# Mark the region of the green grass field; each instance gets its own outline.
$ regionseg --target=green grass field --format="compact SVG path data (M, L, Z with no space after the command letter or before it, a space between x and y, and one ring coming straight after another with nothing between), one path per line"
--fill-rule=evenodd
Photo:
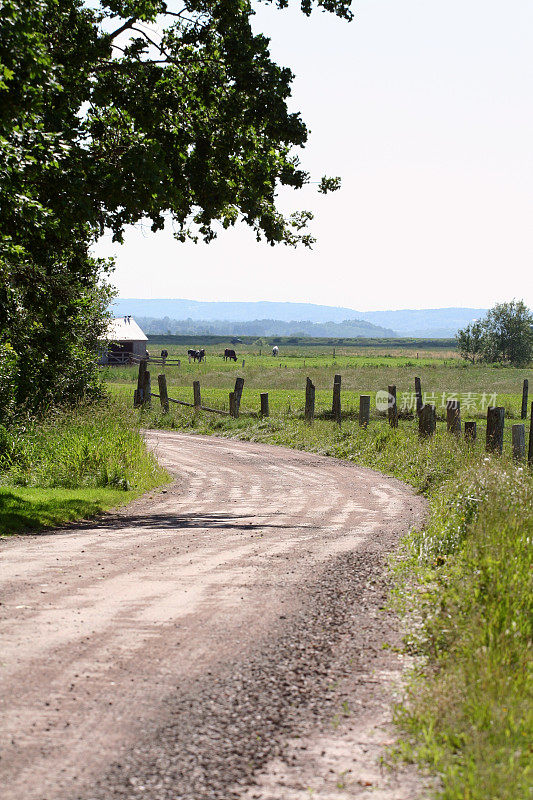
M253 349L237 362L226 362L209 347L206 362L188 364L185 347L169 347L169 357L181 357L181 366L151 364L152 390L157 393L157 373L165 372L170 397L192 402L192 382L200 380L203 404L228 411L228 396L238 375L245 379L241 410L248 412L259 411L259 393L268 391L271 414L301 414L303 410L306 377L310 377L316 387L316 401L317 415L330 410L334 374L342 376L342 402L344 414L352 417L357 414L360 394L372 394L396 384L400 407L412 407L415 375L421 378L426 401L437 404L437 414L444 415L446 400L455 397L461 401L463 419L483 419L488 405L505 406L507 418L516 420L520 415L523 380L533 378L532 370L467 364L452 353L420 350L418 360L411 354L390 354L379 349L361 354L337 347L335 360L330 352L318 353L316 347L298 347L274 359L269 352L260 356L257 348ZM107 367L102 370L103 378L113 396L120 397L128 404L136 385L138 368L132 367Z

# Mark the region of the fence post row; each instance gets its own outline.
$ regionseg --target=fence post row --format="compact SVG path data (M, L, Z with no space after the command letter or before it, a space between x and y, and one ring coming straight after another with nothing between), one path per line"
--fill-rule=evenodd
M501 454L503 450L505 411L504 407L488 407L487 412L486 439L486 451ZM415 393L420 435L426 437L433 436L436 431L436 405L422 403L421 379L415 376ZM148 358L140 358L137 387L134 391L134 407L150 405L152 396L150 373L147 368ZM526 460L526 426L522 424L512 425L512 455L517 460ZM460 402L456 400L448 400L446 404L447 431L458 437L461 435L461 423ZM237 419L239 413L245 378L237 377L234 390L229 395L229 415ZM305 411L305 420L313 423L315 415L315 387L309 376L306 380ZM341 375L335 374L333 386L332 416L339 425L341 424ZM391 427L398 427L397 387L391 384L388 388L389 399L388 406L388 420ZM359 426L367 428L370 418L371 395L361 395L359 399ZM159 394L162 412L169 413L169 401L166 374L159 374L158 378ZM475 443L477 435L477 425L475 421L464 421L464 437L466 442ZM527 453L528 463L533 466L533 402L531 402L531 415ZM269 417L269 393L260 393L260 417ZM521 417L527 420L528 380L523 381ZM200 381L193 381L194 405L195 412L201 409Z
M521 419L527 419L528 394L528 381L526 378L523 382L522 404L521 411Z
M306 381L305 411L305 418L308 422L312 423L314 419L315 407L315 387L310 378L308 377Z
M436 430L436 409L435 405L430 404L426 404L422 406L419 416L419 434L425 437L429 437L433 436Z
M512 449L513 459L521 461L525 459L525 424L516 424L512 426Z
M477 423L474 421L465 421L464 426L464 432L465 440L472 443L476 442L477 432Z
M169 412L169 404L166 377L165 373L158 376L158 381L160 400L161 408L163 413L168 414Z
M359 426L365 428L369 425L370 409L371 397L366 395L361 395L359 401Z
M397 395L397 390L395 385L388 385L388 417L389 425L393 428L398 428L398 418Z
M487 410L486 447L486 452L493 452L501 454L503 449L503 438L505 411L503 407L489 407Z
M460 402L456 400L449 400L446 405L447 427L447 431L459 437L461 434L461 425Z
M341 426L341 375L335 375L334 378L333 391L332 410L332 414L335 421Z
M260 413L262 417L269 417L269 397L268 393L261 393L260 396L261 409Z

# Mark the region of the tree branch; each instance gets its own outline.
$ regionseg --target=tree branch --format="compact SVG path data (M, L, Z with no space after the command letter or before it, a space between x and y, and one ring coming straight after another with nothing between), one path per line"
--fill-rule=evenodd
M121 26L113 32L107 35L111 40L115 38L123 32L128 29L137 21L137 17L133 17L128 20Z

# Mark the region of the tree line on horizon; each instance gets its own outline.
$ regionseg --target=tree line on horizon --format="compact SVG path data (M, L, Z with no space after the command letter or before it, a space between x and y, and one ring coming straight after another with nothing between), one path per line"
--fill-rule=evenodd
M338 323L332 322L319 323L298 320L289 322L273 319L259 319L248 321L224 320L194 320L190 318L183 320L170 319L169 317L158 318L137 316L136 320L145 333L155 335L220 335L272 337L277 336L343 337L350 338L393 338L398 335L392 330L359 320L347 320Z

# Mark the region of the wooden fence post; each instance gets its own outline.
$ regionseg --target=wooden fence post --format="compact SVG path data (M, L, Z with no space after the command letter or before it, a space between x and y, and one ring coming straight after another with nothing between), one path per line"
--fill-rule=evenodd
M421 384L421 380L419 377L415 377L415 389L416 407L416 411L417 415L420 414L423 404ZM417 356L418 358L418 353Z
M261 393L260 395L261 409L261 413L260 411L262 417L269 417L269 397L268 393Z
M528 456L528 462L530 466L533 466L533 401L531 404L530 425L529 435Z
M459 437L461 434L460 402L456 400L448 400L446 404L447 427L447 431Z
M149 371L145 370L143 377L143 382L142 397L141 402L143 406L151 406L151 380Z
M163 413L168 414L169 412L169 404L166 377L165 373L158 376L158 381L160 400L161 408Z
M503 407L489 407L487 410L486 448L486 452L495 452L501 454L503 449L503 441L504 423L505 411Z
M305 418L308 422L312 423L314 419L315 407L315 387L310 378L308 376L306 383L305 410Z
M239 414L240 406L243 391L244 383L244 378L238 376L235 381L234 391L237 415Z
M435 405L429 404L424 404L419 415L419 435L426 437L430 437L434 435L436 430L436 409Z
M143 357L139 362L137 389L134 393L134 406L139 406L143 404L143 395L145 379L145 375L147 366L147 359Z
M393 428L398 428L398 417L397 394L396 385L388 385L388 417L389 425Z
M229 393L229 413L231 417L236 418L238 417L238 409L235 392L234 391Z
M467 442L473 443L476 441L477 433L477 423L474 421L465 421L464 426L464 435Z
M527 419L528 394L528 381L526 378L523 382L522 404L521 411L521 419Z
M197 380L193 381L193 385L194 407L195 411L201 410L201 397L200 382Z
M332 414L335 421L341 426L341 375L335 375L334 378L333 391L332 410Z
M361 395L359 401L359 426L363 427L367 427L369 423L370 411L370 407L371 397L369 396Z
M525 459L525 424L516 424L512 426L512 450L513 458L520 461Z

